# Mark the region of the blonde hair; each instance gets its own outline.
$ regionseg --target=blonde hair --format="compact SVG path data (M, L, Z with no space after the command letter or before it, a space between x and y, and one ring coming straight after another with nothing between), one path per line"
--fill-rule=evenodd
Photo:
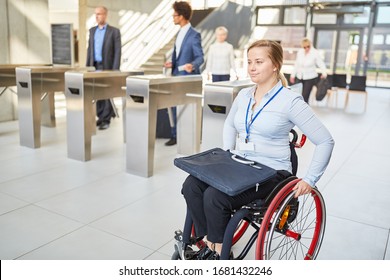
M307 45L311 46L311 40L308 38L306 37L302 39L301 44L302 48L304 45Z
M250 49L258 47L263 47L267 48L268 54L268 56L271 60L273 64L277 68L277 72L278 80L281 80L283 86L286 87L288 86L288 83L284 75L281 71L281 68L283 64L283 50L281 46L278 42L271 40L267 40L263 39L254 42L250 45L247 51L248 53Z
M227 28L223 26L220 26L216 28L215 31L215 32L220 31L222 31L226 34L228 34L228 29Z

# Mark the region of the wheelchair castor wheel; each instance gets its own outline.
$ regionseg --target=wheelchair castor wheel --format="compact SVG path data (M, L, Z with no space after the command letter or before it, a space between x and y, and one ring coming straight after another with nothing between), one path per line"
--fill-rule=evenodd
M183 236L183 234L181 230L176 230L174 234L175 234L174 239L177 241L181 242L183 238L182 234Z

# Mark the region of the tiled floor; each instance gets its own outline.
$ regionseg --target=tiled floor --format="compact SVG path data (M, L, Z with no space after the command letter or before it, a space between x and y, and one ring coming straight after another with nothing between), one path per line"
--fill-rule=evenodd
M42 127L42 146L38 150L19 146L18 121L0 123L0 259L169 259L173 251L173 231L182 227L185 214L185 204L179 190L186 174L173 166L173 159L177 156L176 147L164 147L165 139L158 139L156 143L154 177L144 178L128 174L125 170L125 146L122 141L122 119L115 119L108 130L97 132L92 141L92 161L81 162L67 158L66 143L66 120L64 112L62 95L57 95L57 126L53 128ZM390 221L390 171L390 90L368 88L368 107L366 113L362 113L363 99L357 95L352 97L348 113L340 108L328 108L324 101L312 106L334 136L336 145L330 166L318 185L326 200L327 212L327 223L325 237L318 259L372 259L377 260L390 259L389 237ZM310 142L300 152L300 172L304 172L313 149ZM238 250L244 243L240 241L233 249ZM339 106L343 105L343 94L340 94ZM255 258L253 253L248 258Z

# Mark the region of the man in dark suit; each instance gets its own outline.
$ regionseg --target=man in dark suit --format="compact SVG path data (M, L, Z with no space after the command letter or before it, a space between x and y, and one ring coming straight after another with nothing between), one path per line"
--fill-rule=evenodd
M112 26L108 25L106 21L108 12L106 7L100 6L95 8L95 13L97 25L89 30L89 41L87 53L87 66L94 66L98 70L119 70L121 57L121 37L120 30ZM96 110L98 119L96 123L100 130L107 129L110 124L111 118L116 116L111 100L107 99L108 100L98 100L96 103Z
M172 68L172 76L200 74L200 67L204 61L204 56L201 44L201 35L191 25L190 20L192 16L192 9L189 3L184 1L176 1L173 5L173 23L181 27L176 39L172 56L172 61L166 62L164 66L167 68ZM172 107L172 112L174 125L171 132L171 137L169 141L164 144L170 146L176 144L176 107Z

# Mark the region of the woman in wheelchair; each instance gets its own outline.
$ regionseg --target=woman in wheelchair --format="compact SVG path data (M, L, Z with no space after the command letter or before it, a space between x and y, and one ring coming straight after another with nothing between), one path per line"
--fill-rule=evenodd
M293 188L295 197L310 193L324 172L329 162L334 145L334 141L331 135L300 95L286 88L287 84L281 69L283 61L283 51L281 45L275 41L265 40L259 40L250 45L247 52L248 60L248 73L255 86L241 90L235 99L225 122L223 133L224 148L241 157L269 166L277 171L275 176L259 186L255 186L235 196L230 196L212 187L191 175L184 181L182 190L188 209L188 213L192 219L197 238L205 240L206 246L193 254L191 259L219 259L223 246L224 234L233 212L257 199L264 199L279 183L292 175L292 166L290 158L289 132L296 125L316 147L306 174Z

